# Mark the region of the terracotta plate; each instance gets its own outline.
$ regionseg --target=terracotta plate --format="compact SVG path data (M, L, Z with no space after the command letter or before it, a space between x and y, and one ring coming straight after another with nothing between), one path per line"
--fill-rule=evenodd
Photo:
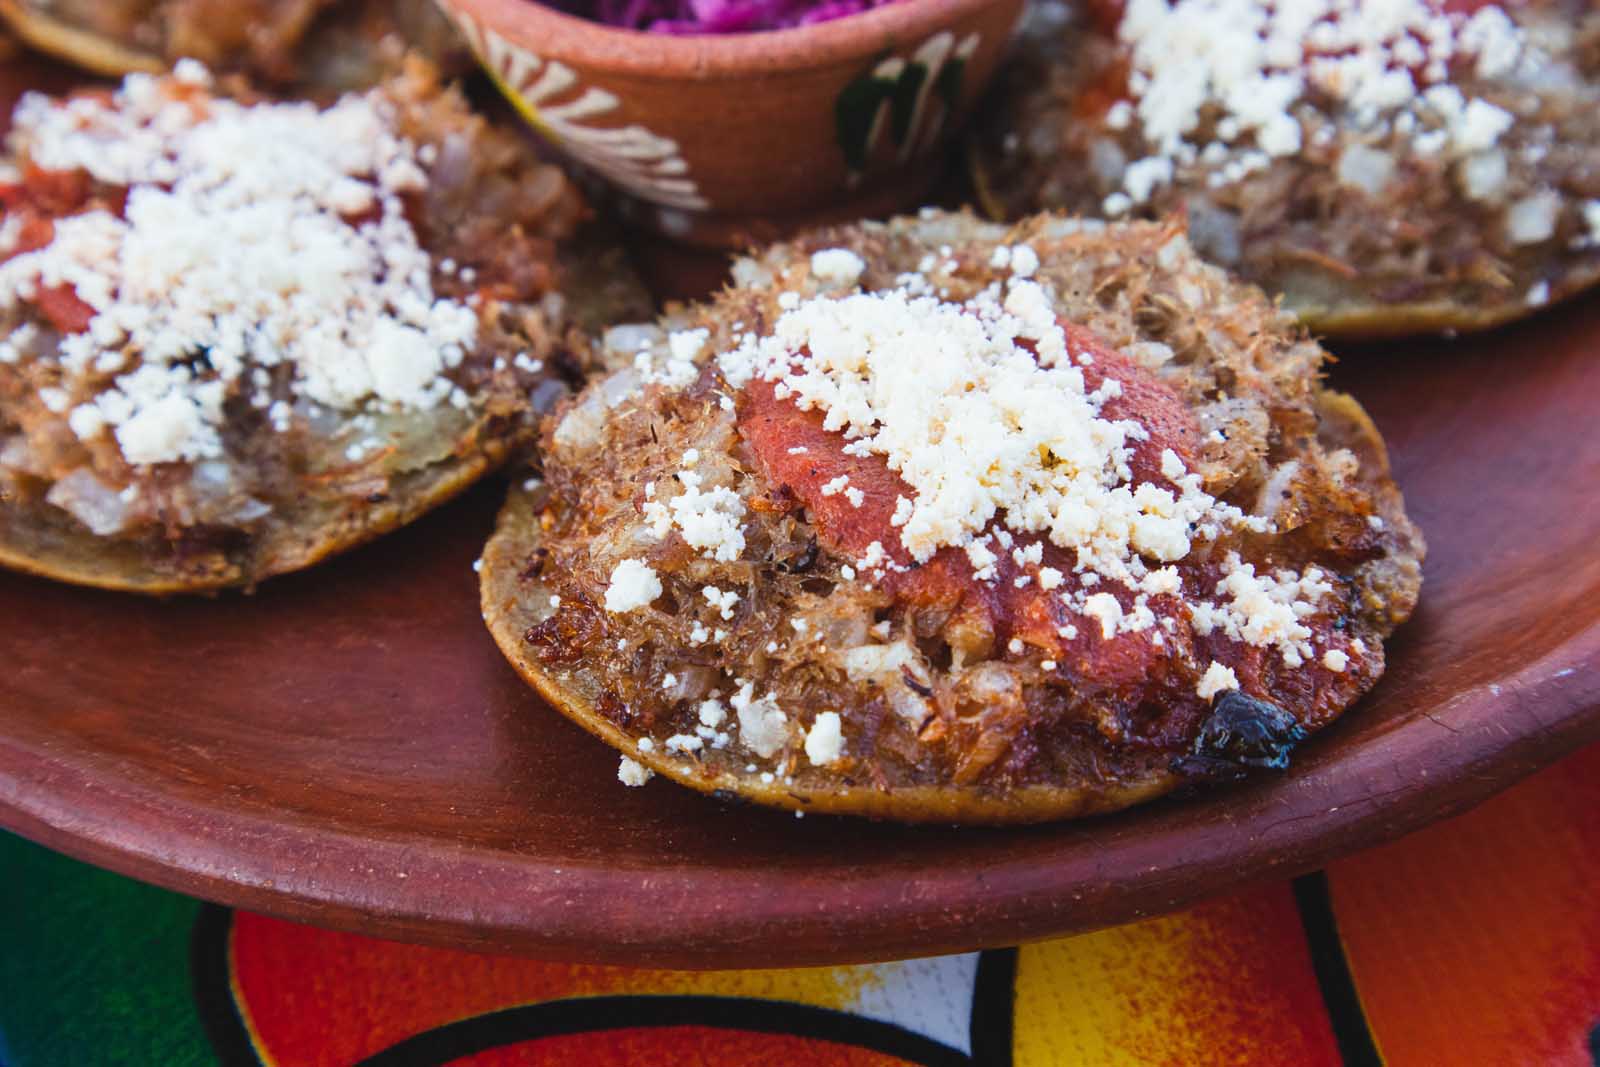
M915 829L726 807L659 781L632 791L615 782L616 755L537 702L502 660L479 622L472 560L489 530L499 488L490 486L395 537L312 572L272 582L255 596L157 603L0 574L0 824L81 858L182 891L283 916L400 939L604 962L704 966L822 963L911 956L1053 935L1165 910L1248 879L1284 876L1462 809L1600 733L1600 302L1591 301L1484 338L1350 352L1334 379L1366 402L1389 439L1410 507L1432 542L1422 609L1394 642L1390 676L1345 721L1307 747L1289 775L1082 823L1014 830Z

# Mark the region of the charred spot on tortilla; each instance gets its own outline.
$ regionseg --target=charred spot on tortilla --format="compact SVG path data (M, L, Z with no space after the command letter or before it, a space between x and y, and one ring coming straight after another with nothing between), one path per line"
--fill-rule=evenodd
M1423 542L1406 515L1375 428L1355 401L1321 387L1323 352L1272 300L1195 257L1179 223L1105 223L1045 215L1008 227L932 211L916 218L823 230L736 263L732 287L651 327L615 327L604 340L618 366L546 419L538 495L513 490L482 560L483 614L503 653L553 705L621 751L626 785L660 774L705 792L730 791L775 807L917 820L1028 821L1116 810L1197 779L1279 764L1295 740L1326 725L1371 687L1383 670L1383 641L1417 601Z
M1174 769L1199 776L1216 777L1244 777L1250 768L1284 770L1288 768L1292 750L1308 736L1307 731L1292 715L1270 702L1249 696L1237 690L1227 690L1215 696L1213 710L1200 729L1190 753L1175 760Z
M521 138L478 117L417 60L399 78L325 108L232 98L216 91L205 68L185 62L174 75L131 75L116 91L92 90L59 101L35 94L19 103L0 197L0 563L73 582L160 593L243 585L307 565L410 520L533 443L536 415L569 392L593 357L583 322L596 312L636 314L649 306L612 249L580 233L585 203L561 171L538 161ZM584 274L610 283L569 289Z

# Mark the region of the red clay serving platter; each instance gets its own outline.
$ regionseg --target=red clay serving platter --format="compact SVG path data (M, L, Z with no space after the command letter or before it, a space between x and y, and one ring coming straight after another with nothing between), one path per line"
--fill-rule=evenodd
M1465 808L1600 734L1600 301L1592 298L1489 336L1350 351L1332 379L1364 400L1388 438L1410 509L1431 541L1422 608L1393 642L1389 676L1346 719L1305 748L1289 773L1091 821L1021 829L909 828L724 806L661 781L633 790L616 783L617 755L538 702L501 658L480 623L473 560L488 533L501 486L489 486L380 544L245 596L155 602L0 575L0 825L94 863L183 892L290 918L404 940L599 962L701 967L817 964L923 955L1061 934L1163 911L1248 880L1289 875ZM0 62L0 85L41 74L16 60Z

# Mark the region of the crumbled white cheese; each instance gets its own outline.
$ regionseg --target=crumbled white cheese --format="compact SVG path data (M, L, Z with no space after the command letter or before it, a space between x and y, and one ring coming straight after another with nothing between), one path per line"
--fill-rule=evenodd
M606 611L614 613L626 613L645 607L662 595L663 586L655 571L641 560L631 558L620 561L612 571L604 600Z
M1395 158L1391 153L1372 148L1361 143L1351 143L1344 148L1340 155L1336 172L1339 181L1343 185L1358 189L1371 196L1379 196L1387 186L1393 175L1395 167Z
M629 757L623 756L620 761L617 774L618 780L628 787L641 787L654 777L654 772Z
M1516 201L1506 210L1506 231L1508 239L1515 245L1534 244L1548 240L1554 233L1561 206L1560 194L1551 189L1543 189Z
M1182 593L1181 578L1176 568L1169 566L1152 571L1141 580L1140 587L1148 595L1176 595Z
M850 286L857 283L865 270L865 263L857 254L847 249L836 248L819 251L813 254L810 261L812 275L825 284L837 286Z
M1174 178L1175 168L1199 160L1210 168L1213 187L1232 183L1302 149L1308 127L1314 143L1329 143L1336 121L1371 129L1391 115L1396 133L1416 133L1418 151L1467 155L1493 147L1512 122L1512 114L1482 99L1467 99L1446 81L1450 59L1475 56L1480 77L1500 77L1517 67L1528 48L1521 31L1498 8L1488 7L1468 18L1443 14L1431 0L1383 0L1377 3L1313 0L1267 4L1252 0L1127 0L1117 31L1131 62L1127 84L1134 100L1115 103L1103 120L1112 131L1134 126L1150 153L1123 166L1120 186L1101 206L1107 216L1122 215ZM1382 151L1355 144L1338 162L1339 180L1371 193L1385 187L1395 161ZM1216 140L1201 138L1214 125ZM1307 105L1333 109L1332 117Z
M696 735L682 734L675 734L666 739L664 746L667 751L687 754L700 751L704 748L704 740Z
M697 715L699 722L704 726L714 729L723 725L727 717L726 711L720 700L713 698L704 701L700 704Z
M674 331L668 337L668 347L671 361L693 362L703 350L709 337L709 330L704 328Z
M1336 673L1341 673L1347 668L1349 660L1348 654L1341 650L1329 649L1323 655L1321 661L1325 668Z
M219 457L224 400L234 383L261 382L253 371L286 364L292 390L309 401L343 411L371 405L400 411L431 409L459 392L445 375L477 341L478 314L466 305L433 296L430 259L407 220L401 196L422 191L427 181L416 147L395 132L388 102L378 93L348 96L325 110L301 103L242 104L222 98L188 98L205 80L193 66L171 79L131 74L109 98L81 97L62 104L31 94L17 107L12 143L42 169L83 171L128 193L122 217L97 210L58 220L51 244L0 263L0 316L15 309L46 287L68 286L93 314L87 331L61 340L58 359L68 379L128 368L73 412L73 430L90 438L110 429L128 462L141 465Z
M704 479L692 470L685 469L676 476L682 491L667 499L657 497L654 483L647 483L642 511L652 533L658 538L664 538L675 526L690 546L700 550L705 557L722 562L736 561L745 549L743 524L746 508L744 501L734 490L721 486L703 489ZM689 449L682 458L682 465L687 468L699 462L698 449Z
M1123 617L1123 607L1112 594L1102 592L1090 595L1084 599L1083 614L1097 620L1100 624L1103 638L1109 639L1115 635Z
M1592 199L1584 202L1581 207L1581 211L1587 233L1579 242L1587 246L1600 246L1600 199Z
M1287 570L1257 575L1254 565L1242 562L1237 553L1229 553L1224 561L1222 579L1215 588L1221 602L1203 601L1190 605L1191 622L1196 632L1204 636L1218 629L1231 638L1258 647L1275 646L1289 667L1299 667L1311 653L1310 639L1313 633L1301 620L1317 611L1316 604L1334 588L1314 566L1299 575Z
M1505 153L1499 149L1469 156L1458 164L1458 174L1464 193L1471 199L1479 201L1497 201L1504 189L1508 178L1508 167Z
M1201 699L1209 701L1220 692L1240 689L1237 677L1232 668L1227 667L1216 661L1212 661L1197 684L1196 693Z
M719 613L720 617L725 621L733 619L734 609L740 599L739 593L731 590L725 591L721 590L714 586L708 585L702 588L702 595L710 606Z
M836 762L843 756L844 742L841 717L837 712L825 711L817 714L805 738L804 750L812 766L825 766Z
M753 683L745 683L730 701L738 720L740 740L744 747L763 759L772 758L787 742L787 717L770 695L759 698L753 697Z
M1167 562L1188 554L1193 529L1245 521L1241 513L1203 493L1198 476L1177 471L1173 489L1133 484L1126 454L1144 427L1100 416L1099 405L1121 386L1090 392L1070 355L1049 294L1035 281L1013 280L961 304L899 290L806 299L780 316L767 337L748 340L719 358L719 367L736 388L757 377L783 385L801 408L821 410L825 429L843 433L854 450L879 454L915 493L897 500L894 518L903 548L918 562L949 545L964 548L981 580L992 580L997 556L981 542L983 533L1002 511L1010 531L1042 535L1106 577L1128 577L1136 555ZM849 480L844 475L823 485L823 495L845 491Z
M1036 273L1040 265L1040 260L1035 250L1029 245L1023 244L1013 247L1010 259L1010 268L1013 275L1019 278L1030 278Z

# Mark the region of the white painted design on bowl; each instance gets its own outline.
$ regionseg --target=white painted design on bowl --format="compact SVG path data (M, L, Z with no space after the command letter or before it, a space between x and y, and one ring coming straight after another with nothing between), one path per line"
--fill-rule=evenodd
M598 172L623 189L645 199L687 211L706 211L710 206L692 176L676 142L636 124L620 127L588 126L587 121L616 111L621 103L615 95L601 88L581 86L578 74L561 62L542 58L514 44L454 5L443 5L500 88L534 126L576 160Z

